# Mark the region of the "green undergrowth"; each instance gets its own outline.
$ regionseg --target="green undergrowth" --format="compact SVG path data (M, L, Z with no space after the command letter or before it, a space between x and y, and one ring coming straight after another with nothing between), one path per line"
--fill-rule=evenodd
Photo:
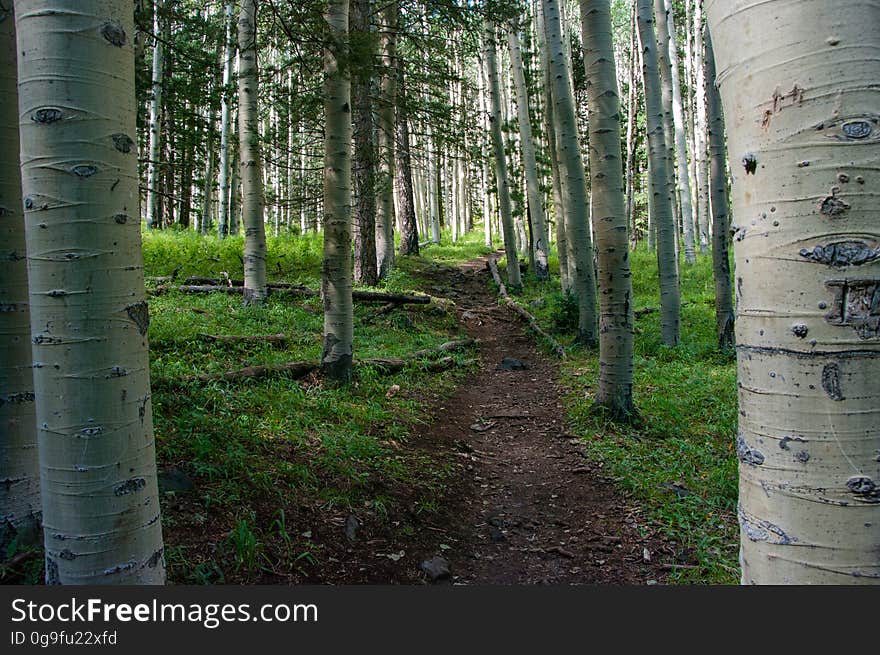
M682 583L734 583L738 581L736 504L737 494L737 464L735 452L736 410L736 370L734 356L718 352L714 328L714 289L710 257L700 257L692 267L681 263L682 319L682 344L672 349L662 344L656 255L640 248L632 254L634 310L655 309L636 319L634 395L640 418L632 427L610 422L591 406L599 366L598 352L573 346L571 336L577 324L577 304L559 292L558 279L541 283L529 274L524 277L524 290L517 300L537 317L540 324L566 347L568 356L562 365L563 381L568 391L566 402L569 422L588 453L619 486L645 508L651 521L674 545L676 556L665 556L674 567L669 579ZM551 261L554 273L558 262Z
M263 307L243 307L240 297L222 294L190 295L172 291L150 298L150 332L154 422L160 471L181 471L196 483L192 492L162 494L170 580L190 583L255 580L269 571L305 572L328 557L320 541L295 521L304 510L332 515L354 512L361 518L380 522L390 515L431 511L457 469L449 459L422 451L408 443L414 427L426 420L426 403L450 393L473 364L473 349L453 354L459 366L441 373L428 373L417 363L392 376L368 366L357 366L354 382L344 389L326 385L315 375L298 381L281 375L241 381L191 382L189 375L216 374L251 366L320 359L323 318L320 298L271 296ZM398 357L464 336L450 307L442 301L428 305L406 305L380 315L378 303L355 303L355 359ZM242 277L242 238L222 239L169 232L144 235L145 275L174 276L178 281L190 275ZM309 235L268 239L269 279L319 286L321 238ZM420 290L434 266L433 258L449 264L476 256L478 246L465 243L460 249L431 245L422 258L401 258L381 289L398 292ZM289 337L283 348L265 342L229 344L206 343L199 335L268 335L280 333Z

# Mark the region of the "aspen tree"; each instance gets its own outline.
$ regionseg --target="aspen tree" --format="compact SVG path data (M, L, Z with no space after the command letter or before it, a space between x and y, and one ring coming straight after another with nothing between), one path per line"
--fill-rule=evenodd
M549 245L546 233L546 224L537 169L537 163L529 113L529 97L527 92L519 39L514 25L508 33L508 42L514 83L516 91L516 99L520 139L528 198L528 204L535 261L534 271L539 280L549 279Z
M219 199L218 234L222 239L229 231L230 197L230 131L232 98L230 90L233 62L235 58L236 46L232 36L232 27L234 19L233 2L227 2L225 8L225 36L224 59L221 96L221 125L219 171Z
M258 91L257 26L258 0L242 0L238 24L239 70L238 88L239 92L239 149L242 202L242 222L245 234L244 257L244 300L246 304L262 304L267 296L266 255L266 243L264 217L264 197L259 129Z
M675 247L675 233L676 229L669 190L667 170L668 161L668 150L664 134L664 126L657 52L657 42L654 36L654 19L650 0L637 0L637 20L642 56L648 138L650 214L656 228L656 239L661 297L661 326L663 342L669 346L677 345L680 338L680 296Z
M579 309L579 321L577 341L583 345L590 346L597 344L596 294L589 212L590 203L586 191L585 172L578 139L576 117L570 82L570 72L563 42L558 0L542 0L548 55L549 72L553 102L553 122L562 187L565 194L564 203L566 241L570 245L567 265L572 281L572 292L577 297Z
M677 167L677 184L684 238L684 253L686 262L691 263L695 262L695 246L694 223L689 176L687 140L680 79L677 41L671 0L664 0L666 23L666 39L668 46L668 60L672 98L673 128L675 163ZM658 12L657 19L659 24L665 14Z
M324 57L325 160L324 169L324 226L322 288L324 308L324 336L322 356L322 373L330 380L345 384L351 379L353 352L353 322L351 248L351 156L352 128L350 111L351 91L348 62L349 0L327 0L325 18L328 28Z
M20 545L35 541L38 537L40 508L39 473L30 334L25 229L19 160L19 142L15 27L12 0L0 0L0 97L5 99L0 105L0 436L0 497L0 562L6 557L7 549L13 541Z
M804 0L794 3L707 0L706 10L723 106L731 164L737 306L736 325L739 395L739 509L742 579L745 584L880 584L880 457L880 219L877 198L880 134L878 68L880 57L880 4L858 0Z
M139 223L134 74L131 36L134 32L132 3L122 0L20 0L16 2L22 189L25 207L32 337L47 584L163 584L165 576L152 423L147 338L149 319L144 289Z
M490 115L489 120L495 163L499 208L502 226L502 234L505 248L508 285L512 291L517 292L522 289L517 247L512 214L507 163L502 132L503 117L496 48L496 28L493 21L486 19L484 23L484 54L486 63L490 105Z
M624 188L620 146L620 105L615 75L615 65L609 0L580 0L582 36L590 118L589 125L592 208L598 259L599 303L599 333L600 365L596 404L607 408L613 417L625 419L633 414L633 368L634 324L631 275L629 260Z
M705 69L708 61L704 65L703 36L702 0L694 0L694 11L693 20L694 40L695 112L695 151L694 155L696 172L697 194L698 237L700 252L706 253L709 242L709 169L710 161L707 155L707 109L706 102L707 90Z
M164 41L163 30L164 22L161 16L165 0L154 0L153 9L153 30L155 34L152 67L151 92L149 122L149 146L147 180L146 211L146 223L148 228L163 228L158 199L159 171L159 162L161 149L163 73L164 67Z
M381 61L380 89L378 107L378 126L379 170L377 182L378 204L376 216L376 243L378 272L380 279L385 279L393 266L394 258L394 162L396 89L397 83L397 33L399 0L384 0L380 12L380 38Z
M716 326L719 350L725 350L735 347L734 322L734 309L728 248L729 236L729 205L724 124L720 95L715 83L715 67L710 36L706 33L706 56L705 71L709 81L706 101L708 121L708 133L713 226L712 252L715 289Z

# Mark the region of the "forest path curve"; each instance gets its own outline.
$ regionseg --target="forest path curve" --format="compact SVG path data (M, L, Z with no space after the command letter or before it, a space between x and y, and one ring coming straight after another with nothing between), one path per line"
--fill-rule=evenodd
M655 537L646 536L638 508L628 504L602 473L601 466L586 460L576 439L566 431L558 362L538 348L522 320L496 300L484 257L454 268L439 266L428 273L431 292L446 293L456 301L459 320L471 336L480 341L480 369L437 408L434 420L415 439L456 449L469 460L461 486L448 501L457 521L447 527L453 548L438 554L448 560L454 584L644 584L665 578L658 560L666 545ZM517 359L528 366L525 370L506 370L500 365L505 358Z

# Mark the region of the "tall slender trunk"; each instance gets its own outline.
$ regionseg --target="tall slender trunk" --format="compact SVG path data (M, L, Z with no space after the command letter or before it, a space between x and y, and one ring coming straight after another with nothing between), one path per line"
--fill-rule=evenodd
M322 358L322 371L325 377L338 383L346 383L351 379L353 351L353 322L351 248L351 167L352 129L350 111L351 85L347 63L348 58L349 0L327 0L325 18L329 29L324 54L325 159L324 174L324 229L322 287L324 307L324 336Z
M627 219L632 227L630 237L632 243L636 244L638 240L638 233L636 227L634 203L635 150L634 143L635 115L637 110L636 75L637 56L635 51L636 44L635 4L633 1L630 17L630 30L628 66L627 128L626 135L625 185L626 189L625 212Z
M732 163L732 214L739 224L733 241L737 297L739 508L742 581L747 584L879 584L880 578L878 502L880 498L880 271L880 210L877 193L880 147L878 63L880 59L880 4L858 0L781 2L713 2L705 3Z
M412 162L410 142L408 98L403 58L397 61L398 77L398 85L395 133L395 172L397 183L399 212L401 223L401 234L400 255L419 255L419 234L414 205Z
M709 159L707 155L707 108L706 104L707 88L705 74L703 47L703 35L702 0L694 0L693 28L695 45L694 52L695 100L695 161L697 186L698 228L698 237L700 253L704 253L708 250L709 238Z
M522 289L517 247L511 205L507 162L502 132L502 124L503 118L496 46L496 28L494 22L487 19L484 23L484 55L486 63L490 102L490 128L495 160L496 178L504 244L505 248L508 285L512 291L517 292Z
M262 162L259 131L258 88L257 27L258 0L242 0L238 25L239 61L239 151L242 191L242 222L245 233L244 256L244 300L246 304L262 304L267 295L266 260L266 243L264 219L264 195L262 173Z
M146 222L147 228L162 228L161 208L158 193L159 178L161 174L159 167L161 148L162 119L161 115L164 65L163 20L160 14L163 10L164 0L154 0L153 9L153 28L155 36L154 42L149 123L149 146L147 178Z
M225 8L225 19L226 23L224 57L224 62L221 97L221 125L219 169L219 200L218 233L221 238L229 233L230 195L230 152L231 148L230 139L231 107L233 100L231 91L233 60L235 59L236 45L232 35L232 28L234 19L233 2L227 2Z
M380 95L378 111L379 124L377 137L379 150L379 171L377 183L378 203L376 217L376 243L378 272L380 279L386 278L394 264L394 161L396 88L397 84L397 32L399 5L399 0L390 0L384 2L380 13L381 25L381 58Z
M687 137L681 89L676 31L672 6L672 0L664 0L667 20L669 62L671 77L675 160L677 167L677 184L684 238L684 253L686 262L691 263L695 262L695 248L694 219L692 207L692 198L688 157Z
M621 166L619 100L617 87L609 0L581 0L580 5L589 109L590 169L592 177L592 207L598 259L598 283L603 291L600 295L599 334L600 368L595 403L607 408L612 416L625 419L633 414L633 370L634 324L631 275L629 259L623 175Z
M678 345L680 337L680 295L675 246L675 234L676 228L669 191L667 168L669 163L667 145L664 134L664 125L657 52L658 48L654 33L654 18L650 0L637 0L637 18L642 54L649 152L649 192L651 199L651 214L656 227L656 239L661 297L661 329L664 343L669 346Z
M713 245L712 250L715 291L716 325L719 349L726 350L735 347L734 320L734 309L728 248L729 234L729 205L724 122L720 96L715 83L715 67L710 36L706 33L706 59L705 70L709 81L707 99L709 153L713 223Z
M352 63L352 91L354 163L354 188L357 201L354 213L355 238L354 255L354 280L357 284L373 286L378 282L378 274L376 250L376 161L375 124L373 116L373 104L371 95L375 56L371 32L371 0L352 0L351 5L351 30L357 41L358 51Z
M578 299L579 311L579 323L577 341L583 345L590 346L597 344L596 293L589 211L590 204L586 189L585 172L578 139L576 116L570 83L570 73L563 43L558 0L542 0L549 61L553 107L554 126L562 186L565 193L566 240L570 247L567 264L572 281L572 291Z
M165 575L151 411L147 333L149 321L144 289L139 220L136 215L138 192L133 48L127 35L133 34L132 4L123 0L17 0L17 22L22 190L25 202L33 360L52 364L33 368L38 435L47 584L163 584Z
M428 211L430 212L430 226L433 243L439 244L441 240L441 233L439 213L439 207L437 183L437 163L436 142L433 135L433 129L429 118L426 126L427 138L427 153L428 163L427 178L426 182L428 191L427 196Z
M19 142L15 26L11 0L0 0L0 95L4 100L0 105L0 336L0 477L4 482L0 487L0 562L6 559L9 546L14 542L20 545L28 545L37 541L39 536L40 498L39 471L30 332L25 227L19 163Z
M528 198L528 206L535 262L534 270L539 281L549 279L549 245L546 232L546 223L542 201L542 195L538 178L536 157L529 113L529 99L527 91L518 35L514 27L508 33L508 39L513 77L516 90L519 129Z

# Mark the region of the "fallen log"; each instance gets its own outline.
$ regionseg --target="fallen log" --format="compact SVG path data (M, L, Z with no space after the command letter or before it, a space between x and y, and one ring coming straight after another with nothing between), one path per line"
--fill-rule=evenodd
M492 258L488 258L487 264L492 276L499 288L499 294L503 299L506 305L525 320L526 320L530 328L534 332L548 341L555 353L561 358L565 359L565 352L561 345L551 336L540 327L535 317L523 308L513 299L509 296L505 286L502 281L498 270L496 261Z
M197 335L200 340L211 343L268 343L278 347L282 347L286 345L289 339L282 333L271 335L214 335L201 333Z
M220 381L235 382L247 379L257 379L279 374L295 379L300 379L319 369L321 363L300 361L268 365L252 366L216 374L202 374L184 377L182 381L186 383ZM372 366L387 374L394 374L425 357L457 351L477 343L471 339L447 342L435 348L416 351L403 358L374 358L354 361L356 366ZM454 358L447 356L439 360L423 364L423 370L434 372L446 370L456 365Z
M430 304L433 297L426 295L400 294L355 290L351 293L353 300L364 302L378 302L400 304ZM178 291L182 293L197 294L223 293L235 295L243 294L244 286L202 285L162 285L151 291L150 295L159 295L167 291ZM275 283L268 286L267 290L270 295L282 294L309 297L317 297L321 295L319 291L300 286L280 283Z

